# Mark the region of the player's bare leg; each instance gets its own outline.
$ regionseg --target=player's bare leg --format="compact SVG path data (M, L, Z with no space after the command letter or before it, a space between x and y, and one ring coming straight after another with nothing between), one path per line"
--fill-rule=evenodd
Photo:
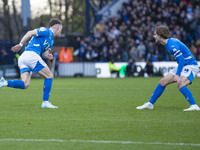
M27 89L29 87L31 78L31 75L28 71L21 74L21 81L23 81L25 85L25 89Z

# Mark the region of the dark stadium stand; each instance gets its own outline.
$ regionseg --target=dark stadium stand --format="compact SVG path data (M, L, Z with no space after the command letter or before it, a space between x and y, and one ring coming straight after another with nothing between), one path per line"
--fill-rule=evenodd
M153 30L156 25L167 25L170 29L173 37L179 38L182 41L188 46L197 60L200 60L200 1L198 0L139 0L130 0L130 1L123 3L122 7L118 11L118 15L104 21L100 21L93 29L88 37L79 40L79 46L77 50L75 55L78 59L79 62L85 61L92 62L107 62L113 60L116 62L127 62L131 58L138 62L143 62L148 60L155 61L173 61L161 45L156 45L153 38Z

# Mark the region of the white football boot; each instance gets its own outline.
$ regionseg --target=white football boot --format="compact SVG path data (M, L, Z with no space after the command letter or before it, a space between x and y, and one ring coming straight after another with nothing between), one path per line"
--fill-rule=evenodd
M189 108L182 110L185 111L200 111L200 109L198 105L196 104L194 105L190 105L190 107Z
M146 103L141 106L136 107L136 109L153 109L154 108L153 104L152 104L149 102Z
M0 82L0 88L4 87L5 85L6 87L7 81L2 77L1 77Z
M42 103L41 107L44 108L58 108L58 107L53 105L48 101L46 101Z

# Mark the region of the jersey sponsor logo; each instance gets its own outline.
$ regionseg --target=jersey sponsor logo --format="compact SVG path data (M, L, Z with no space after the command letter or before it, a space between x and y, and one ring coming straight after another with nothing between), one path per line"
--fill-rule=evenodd
M173 52L176 52L178 50L175 48L173 48Z
M39 44L32 44L37 47L41 45Z
M40 30L41 31L46 31L46 28L45 27L41 27Z
M46 41L45 39L44 44L45 49L49 49L50 46L47 40Z
M173 44L171 47L175 47Z
M188 67L187 69L186 67L184 70L184 73L188 73L189 71Z
M45 40L44 43L44 45L48 44L47 40Z

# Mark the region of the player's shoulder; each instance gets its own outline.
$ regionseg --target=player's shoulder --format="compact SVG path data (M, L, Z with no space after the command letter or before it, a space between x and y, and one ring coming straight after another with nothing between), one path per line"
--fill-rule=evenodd
M170 38L168 39L170 42L170 44L176 43L174 44L181 42L176 38Z
M41 27L36 29L37 33L37 36L51 36L52 34L52 32L49 28L45 27Z
M177 39L173 38L169 38L165 47L169 52L170 50L171 55L172 54L177 51L178 47L177 43Z
M179 47L179 46L181 43L182 42L175 38L169 38L171 39L167 39L169 40L168 45L168 47L172 48Z
M45 27L40 27L36 29L41 32L48 31L49 31L49 28Z

